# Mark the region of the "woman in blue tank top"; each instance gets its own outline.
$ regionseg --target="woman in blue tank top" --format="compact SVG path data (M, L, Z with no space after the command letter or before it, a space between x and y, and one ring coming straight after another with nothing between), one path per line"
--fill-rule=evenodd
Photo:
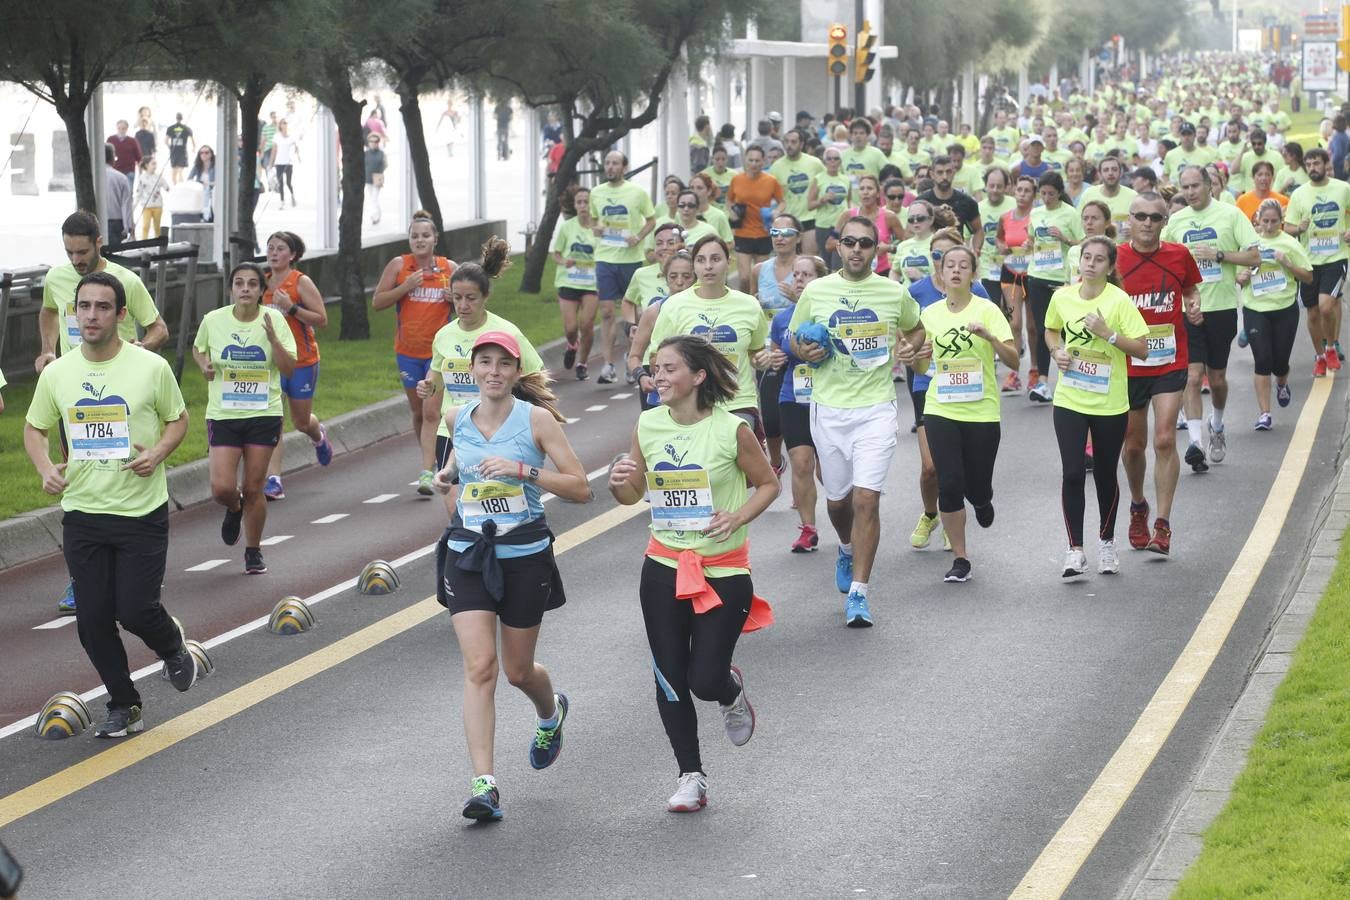
M433 480L434 488L445 495L457 477L460 483L454 518L437 548L438 600L449 609L464 663L464 723L474 775L462 815L475 820L501 819L500 795L492 773L499 632L502 666L510 682L529 697L540 717L529 750L531 766L539 770L552 764L561 749L561 728L569 706L565 695L554 692L548 672L533 659L544 611L561 606L566 601L551 547L553 539L546 522L540 494L545 490L573 502L589 502L592 494L583 469L563 432L542 372L522 375L518 340L503 331L487 331L476 338L471 353L472 374L481 394L478 400L459 408L453 424L453 452ZM557 471L543 467L547 458Z
M779 212L773 218L769 232L774 255L755 266L751 292L758 300L766 315L771 318L780 311L791 310L796 300L793 272L800 246L801 224L795 216ZM758 373L759 403L771 464L778 475L787 467L783 457L783 432L779 414L778 398L784 382L784 370L768 368Z

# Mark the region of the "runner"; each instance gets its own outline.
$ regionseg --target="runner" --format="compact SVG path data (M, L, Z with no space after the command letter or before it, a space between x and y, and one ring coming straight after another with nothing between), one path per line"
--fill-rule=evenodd
M1005 211L998 221L995 245L1003 260L1000 276L1000 286L1005 310L1009 311L1010 325L1019 342L1019 355L1025 353L1028 346L1033 350L1027 385L1029 389L1037 387L1041 373L1036 362L1036 350L1041 342L1033 316L1026 313L1026 276L1029 266L1029 249L1031 242L1028 232L1031 214L1038 190L1036 182L1028 176L1016 180L1014 187L1014 207ZM1001 392L1008 393L1020 391L1022 384L1017 371L1012 371L1001 386Z
M431 345L436 332L449 321L451 311L448 286L454 266L449 260L434 253L439 234L430 213L419 209L413 214L409 228L409 252L390 261L383 271L372 298L372 308L377 311L393 307L396 315L395 355L400 377L412 415L413 433L418 440L422 465L418 479L418 494L431 496L434 458L434 430L424 412L424 405L415 388L429 373L432 352Z
M783 202L783 188L778 181L763 171L764 157L763 148L751 146L744 151L745 170L733 178L727 194L727 203L735 239L736 260L739 288L749 288L752 265L768 258L772 250L762 211Z
M507 331L484 331L473 340L470 360L477 397L452 412L454 449L435 476L435 489L448 497L454 482L462 482L452 521L438 545L438 601L449 609L464 667L464 726L473 772L470 797L463 806L463 817L481 821L502 819L501 797L494 776L495 698L499 655L507 680L531 700L539 720L527 754L534 770L548 768L560 754L569 701L564 693L555 693L548 672L534 660L543 612L561 607L566 601L541 498L543 490L575 503L588 503L593 495L583 469L560 426L562 419L542 372L523 372L523 346ZM544 467L551 460L556 472Z
M42 368L26 418L23 445L48 494L61 496L63 552L79 598L76 623L81 643L108 692L107 719L93 732L97 738L120 738L143 730L142 702L131 677L119 627L138 637L163 660L171 683L181 692L191 688L198 670L177 626L159 602L168 542L168 492L163 462L184 439L189 417L172 370L162 357L123 341L118 327L127 314L126 293L119 278L105 270L84 274L73 293L80 340L76 349ZM50 431L62 423L65 463L52 463L49 442Z
M745 694L743 674L731 663L740 633L771 625L773 615L764 601L753 595L746 527L778 497L779 485L755 436L742 419L727 412L742 391L733 362L702 335L676 335L662 340L654 357L655 380L662 404L640 415L630 451L617 457L610 468L609 489L619 504L633 505L645 498L651 503L651 533L642 569L640 600L653 661L658 709L679 768L677 789L666 805L671 812L698 812L707 804L707 780L699 750L695 698L718 702L727 736L734 746L744 746L753 736L756 715ZM708 259L704 249L722 244L719 238L704 238L695 259ZM756 489L747 497L747 480Z
M726 192L730 185L732 178L739 172L735 169L728 167L728 153L726 148L723 144L719 143L713 146L711 154L711 165L703 170L700 174L706 175L715 186L716 192L710 196L711 201L724 215L729 211L726 202Z
M254 262L236 264L229 277L232 305L207 312L199 326L193 348L194 358L209 386L206 419L210 479L213 498L226 509L221 529L222 542L231 547L238 542L242 522L245 534L245 574L261 574L267 571L260 548L267 514L263 488L272 451L280 441L282 425L281 379L295 369L295 342L283 316L276 309L260 307L267 272ZM238 475L243 462L242 485Z
M1128 361L1129 418L1122 456L1131 496L1128 536L1131 547L1169 556L1172 531L1170 523L1180 464L1177 454L1175 421L1181 409L1189 359L1187 323L1200 324L1201 316L1198 290L1202 277L1191 255L1182 244L1159 241L1167 219L1167 202L1152 191L1139 194L1131 203L1131 239L1119 248L1117 267L1123 289L1129 294L1148 327L1148 358ZM1153 413L1152 439L1157 516L1149 530L1150 509L1144 491L1150 430L1149 411Z
M1260 412L1254 426L1255 430L1266 431L1272 428L1271 402L1271 374L1276 378L1276 398L1281 407L1287 407L1293 398L1288 383L1289 361L1298 328L1297 283L1312 284L1315 278L1314 267L1300 242L1283 231L1283 209L1277 200L1269 199L1262 202L1257 214L1257 224L1260 243L1261 265L1254 271L1245 268L1238 271L1237 282L1244 288L1243 319L1255 365L1254 388Z
M1105 236L1114 240L1118 237L1111 219L1111 209L1104 200L1082 200L1078 206L1080 223L1084 237ZM1079 280L1079 267L1082 245L1079 244L1069 248L1066 260L1068 275L1068 283L1073 283Z
M718 194L719 189L712 177L705 172L692 176L690 186L698 198L700 203L696 216L710 225L717 234L730 244L734 241L734 235L724 210L712 203L712 198Z
M815 476L817 465L815 449L810 430L810 406L813 370L792 353L788 328L795 306L795 298L794 306L783 309L774 315L770 328L771 366L782 372L781 387L777 398L783 441L787 450L792 492L792 506L797 510L800 522L799 533L789 549L794 553L815 552L819 540L816 525L816 499ZM804 255L797 258L793 267L794 298L811 282L828 274L824 261L818 257Z
M1251 189L1236 198L1236 205L1249 220L1255 222L1258 209L1266 199L1275 199L1283 208L1287 206L1289 197L1272 189L1275 176L1273 165L1269 161L1260 160L1251 168Z
M904 234L904 227L898 215L880 203L880 182L873 176L867 174L858 177L853 193L859 199L859 205L844 212L836 222L835 230L831 235L834 254L843 256L838 244L840 237L839 230L850 218L863 217L873 222L880 236L873 262L875 273L888 276L891 269L890 255Z
M815 226L815 243L828 267L832 270L838 267L838 252L830 248L831 234L841 214L852 202L852 182L849 176L840 171L842 160L840 150L833 148L826 148L823 153L824 171L813 176L808 192L807 206L814 216Z
M850 627L869 627L874 623L869 606L869 583L880 537L879 501L897 442L896 394L889 370L896 331L918 335L918 305L894 282L872 271L879 239L876 223L860 215L843 222L839 242L845 259L841 271L810 283L799 299L789 326L792 353L814 367L810 430L817 448L829 515L840 542L836 564L836 586L845 596L845 624Z
M1119 573L1119 561L1113 540L1119 497L1117 466L1127 426L1128 401L1126 355L1142 360L1148 358L1147 325L1128 295L1109 281L1116 267L1117 247L1110 238L1095 237L1085 240L1081 258L1082 282L1057 289L1046 312L1044 340L1062 374L1054 396L1054 426L1063 467L1062 502L1069 543L1061 576L1068 579L1084 574L1087 564L1083 548L1086 472L1083 448L1090 435L1095 450L1093 474L1100 516L1098 570L1102 575Z
M313 281L306 275L291 267L303 256L306 246L298 234L282 230L268 237L266 253L270 274L263 302L277 309L286 317L296 345L296 366L292 373L281 378L281 391L289 400L288 407L293 428L311 438L320 466L327 466L332 460L333 451L324 426L312 412L313 399L319 377L320 356L314 329L326 327L328 319L323 299ZM268 500L284 500L285 494L282 478L284 445L284 440L277 443L271 456L264 493Z
M779 181L784 193L783 210L797 219L800 223L802 252L813 255L816 251L814 210L809 205L809 190L815 176L824 172L825 168L821 161L815 157L803 153L805 139L802 132L794 128L785 134L783 140L785 155L770 167L769 174ZM691 246L697 239L686 239Z
M1070 247L1082 241L1084 236L1077 210L1067 203L1063 178L1051 170L1038 179L1038 191L1042 205L1031 209L1025 246L1030 256L1026 280L1026 296L1038 339L1046 332L1046 312L1054 293L1064 285L1068 277L1067 254ZM1034 345L1036 372L1044 376L1044 381L1034 377L1028 381L1028 395L1031 400L1046 403L1052 400L1050 384L1050 348L1042 338Z
M956 226L956 217L948 207L936 207L924 199L916 199L905 211L906 238L895 245L890 276L906 287L932 275L933 269L931 241L935 232Z
M662 275L663 265L674 253L685 246L682 227L676 221L659 224L653 234L653 254L654 262L641 268L634 274L624 298L623 313L630 340L630 355L632 351L632 333L641 319L643 312L668 296L666 284ZM628 381L635 384L630 365Z
M709 222L701 220L698 212L701 202L697 192L690 187L681 191L677 198L677 217L675 222L679 227L682 245L692 246L698 239L707 234L721 235L718 229ZM657 258L654 250L653 261L659 264L664 260Z
M1291 196L1287 213L1286 232L1301 238L1313 267L1313 281L1300 287L1302 303L1308 312L1308 326L1317 359L1313 375L1324 376L1327 370L1339 370L1344 357L1339 340L1341 317L1340 297L1344 286L1348 257L1345 238L1350 207L1350 186L1338 179L1330 178L1330 155L1324 150L1316 148L1305 153L1304 162L1309 182L1297 188Z
M943 232L941 252L935 249L943 297L935 297L920 316L925 339L921 345L902 343L900 351L906 362L932 374L933 405L923 407L923 442L929 446L927 455L936 466L937 501L941 514L945 542L948 538L955 557L943 581L950 583L967 582L973 573L966 546L966 500L970 501L979 525L987 529L994 521L992 477L1000 436L1000 393L995 379L994 356L1015 371L1019 364L1010 326L1000 307L972 293L977 271L977 255L962 243L959 231ZM932 521L926 511L919 528Z
M871 144L872 124L865 116L859 116L850 122L848 131L850 146L841 151L842 172L853 180L853 187L857 188L859 178L863 175L869 175L875 178L879 177L881 168L891 161L879 149Z
M597 289L602 325L602 354L605 362L597 380L601 384L611 384L616 380L614 343L617 324L616 304L625 295L634 272L644 264L643 242L656 226L655 211L648 193L624 179L628 161L626 155L618 151L612 151L605 156L604 167L606 181L591 188L590 200L594 233L598 240L595 252Z
M1203 403L1200 392L1202 377L1208 376L1213 413L1208 422L1209 458L1220 463L1227 456L1223 419L1228 393L1226 370L1231 346L1237 331L1237 302L1236 267L1259 264L1258 238L1251 224L1235 206L1214 201L1210 193L1211 177L1205 169L1190 165L1179 172L1180 192L1188 206L1173 214L1161 238L1185 244L1198 265L1203 280L1198 288L1204 320L1197 325L1188 321L1188 381L1183 401L1190 441L1184 459L1196 473L1208 470L1202 434Z
M474 340L485 332L505 332L516 340L522 351L522 369L527 376L543 370L542 360L533 346L513 323L487 310L492 281L510 264L508 243L494 235L482 247L480 262L463 263L456 267L450 281L451 301L456 317L439 330L433 340L433 356L429 375L417 387L419 396L439 408L435 448L437 470L445 469L452 445L450 425L458 409L479 399L480 391L473 374L472 349ZM451 516L455 513L455 497L446 495L446 505Z
M751 293L758 301L766 316L772 320L781 311L790 310L797 298L794 271L803 231L796 217L783 212L775 217L769 232L774 254L770 259L756 265L751 282ZM783 434L779 413L779 397L785 378L782 360L774 358L779 365L774 367L766 356L756 362L761 371L758 380L759 404L772 468L779 477L786 466L782 456ZM761 354L771 354L771 348L766 348Z
M1128 241L1130 224L1129 212L1136 193L1133 189L1120 184L1124 171L1121 159L1114 155L1108 154L1098 166L1099 183L1087 188L1076 205L1081 210L1085 204L1095 200L1104 203L1109 212L1108 221L1113 224L1118 242Z
M671 296L692 287L695 281L693 258L688 250L680 249L671 255L662 266L662 278L665 292L663 296L653 298L642 314L630 343L630 354L627 361L630 378L636 379L640 404L642 411L659 405L660 401L649 367L641 362L648 356L652 332L666 296Z
M980 254L980 282L989 296L996 299L1002 308L1011 308L1003 298L1001 286L1001 278L1003 266L1003 254L998 247L998 236L1000 220L1003 215L1016 207L1016 200L1008 194L1009 178L1007 171L996 165L985 172L983 181L985 197L979 204L979 212L984 236ZM1010 376L1016 378L1015 370Z
M559 227L552 246L552 254L555 264L555 284L566 344L563 362L564 369L575 369L576 380L587 380L587 366L594 339L594 324L598 306L594 252L595 246L589 202L590 189L574 185L568 189L563 205L572 207L573 215Z

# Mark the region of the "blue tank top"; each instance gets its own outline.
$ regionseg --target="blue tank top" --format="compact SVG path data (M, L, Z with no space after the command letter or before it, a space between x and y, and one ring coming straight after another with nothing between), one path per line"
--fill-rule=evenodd
M1019 168L1020 174L1038 179L1047 172L1051 170L1051 165L1043 159L1041 163L1037 166L1031 166L1024 161L1020 163Z
M782 386L777 400L781 403L799 402L795 389L794 374L797 367L803 364L803 361L794 355L791 350L788 331L790 320L794 311L792 306L777 313L772 320L770 330L770 340L782 350L787 357Z
M908 289L910 294L919 306L921 310L944 298L944 294L937 289L930 275L910 285ZM928 372L920 373L916 372L911 379L911 391L915 393L924 393L930 382L931 378ZM986 299L991 299L980 281L976 280L971 284L971 291L972 295Z
M543 467L545 456L535 443L531 422L532 403L516 398L510 414L490 440L485 438L471 418L480 401L469 403L457 417L452 440L461 482L456 505L457 517L468 530L481 531L483 523L490 518L496 523L498 534L503 534L520 525L544 517L540 490L537 484L512 477L497 481L485 480L478 474L478 466L486 457L497 456L522 462L526 467ZM535 554L547 548L550 542L546 539L522 545L497 544L496 553L499 558L513 558ZM447 545L451 550L462 553L470 547L470 542L449 540Z
M772 313L790 306L792 302L782 294L775 273L775 262L772 257L761 265L758 280L758 299L761 306L765 311Z

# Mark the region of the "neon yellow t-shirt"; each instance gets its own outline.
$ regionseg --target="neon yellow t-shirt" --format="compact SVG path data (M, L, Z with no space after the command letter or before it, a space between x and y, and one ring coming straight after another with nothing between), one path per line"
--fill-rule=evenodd
M1099 312L1112 330L1128 338L1142 339L1148 332L1148 326L1128 294L1111 284L1104 285L1102 293L1091 299L1081 298L1082 283L1059 288L1053 295L1045 318L1045 329L1062 332L1065 350L1073 360L1068 371L1059 372L1052 404L1088 415L1103 416L1124 414L1128 411L1127 358L1123 352L1086 328L1082 322L1089 313Z
M1080 212L1086 202L1093 200L1098 200L1106 204L1111 212L1111 220L1117 227L1117 242L1124 242L1123 228L1127 227L1130 205L1137 195L1135 190L1120 184L1115 198L1106 196L1102 186L1095 185L1085 190L1079 199L1077 206Z
M852 184L850 176L842 173L833 177L822 171L814 176L818 199L827 201L813 211L816 228L830 228L834 226L847 206Z
M1020 138L1020 134L1016 128L1008 126L1001 128L992 128L983 136L993 138L995 145L995 154L1006 160L1011 156L1018 146Z
M932 274L931 237L927 238L909 238L899 243L895 252L891 257L891 270L902 285L907 285ZM919 273L914 279L908 276L905 269L915 269Z
M1350 183L1330 178L1322 185L1306 184L1296 189L1289 199L1285 217L1288 222L1299 224L1309 221L1309 229L1301 236L1312 264L1321 265L1347 259L1347 249L1342 237L1348 226L1348 211L1350 207Z
M623 298L634 304L639 311L645 310L651 304L665 299L668 293L666 284L661 274L661 265L653 263L637 270L630 281L629 287Z
M1070 244L1081 241L1084 237L1078 210L1064 201L1053 210L1040 205L1031 210L1027 233L1033 238L1027 276L1054 282L1065 282L1068 277L1066 257ZM1052 236L1048 229L1052 227L1057 227L1067 240L1061 240Z
M43 307L57 311L59 318L58 356L83 342L79 326L75 318L74 302L77 285L81 278L72 265L64 264L48 269L43 282ZM160 317L154 302L137 273L106 259L104 270L118 279L124 287L127 301L127 314L118 326L119 338L132 343L138 339L137 325L147 328Z
M696 293L697 285L668 297L661 307L650 339L648 361L652 361L662 340L672 335L683 334L703 335L737 367L738 392L724 407L731 410L758 408L756 376L751 360L753 354L764 348L768 337L768 322L757 300L749 294L729 289L721 298L705 299Z
M630 247L625 240L640 233L648 218L655 218L655 209L647 192L631 182L624 182L617 186L604 182L591 188L590 199L592 219L602 230L602 234L596 238L594 256L597 262L624 264L644 261L643 250L641 241Z
M932 342L933 355L924 413L956 421L975 422L996 422L1000 420L1000 390L996 378L993 346L985 339L971 335L967 327L971 321L980 321L997 340L1009 341L1013 338L1010 325L1002 310L991 301L973 295L961 312L952 312L943 299L931 304L920 313L926 339Z
M166 423L178 420L185 411L185 403L170 366L160 355L125 342L115 357L105 362L90 362L78 348L47 365L40 375L25 421L35 428L50 433L59 423L64 426L69 463L64 475L69 484L60 498L63 510L128 517L146 516L169 500L163 462L148 478L121 467L138 455L135 444L149 448L159 441Z
M983 234L983 240L980 250L979 271L978 276L983 280L998 281L1001 277L1003 257L997 250L997 234L999 221L1005 213L1016 207L1016 202L1011 195L1005 195L1001 204L994 206L987 198L978 205Z
M1285 267L1275 259L1274 253L1278 250L1283 252L1290 263L1300 268L1311 269L1312 264L1305 249L1298 239L1280 231L1273 238L1259 236L1261 263L1249 282L1243 289L1243 307L1254 311L1271 312L1287 308L1296 301L1299 290L1299 283Z
M551 250L560 254L564 260L574 260L574 266L557 266L555 273L555 287L566 287L592 293L596 291L596 283L594 263L594 252L597 239L592 231L581 227L578 217L574 216L563 222L556 232Z
M1204 246L1227 252L1239 251L1257 245L1258 237L1251 223L1236 206L1211 200L1203 211L1198 212L1190 208L1183 209L1173 214L1163 232L1162 240L1185 244L1189 248ZM1203 312L1235 309L1237 297L1234 263L1201 263L1196 261L1202 276L1202 282L1198 288Z
M855 179L864 174L878 176L881 170L889 161L879 148L872 145L867 145L861 150L856 150L851 146L841 151L841 158L842 162L840 171Z
M1214 151L1210 148L1197 146L1191 151L1185 151L1183 147L1179 146L1168 152L1164 160L1164 174L1168 181L1174 184L1178 183L1178 172L1184 166L1206 166L1216 158Z
M209 357L215 373L208 385L207 419L230 420L282 415L280 374L273 359L273 349L263 324L265 318L270 319L274 333L283 346L294 356L296 352L296 342L284 315L273 307L261 306L260 313L252 322L241 322L234 315L235 305L214 309L203 316L193 347Z
M482 325L474 329L465 329L457 318L444 325L433 338L431 369L442 373L443 389L437 436L449 437L450 433L445 416L453 409L479 399L479 389L473 377L471 356L473 342L480 334L490 331L503 331L515 337L520 347L522 373L529 374L540 371L544 368L537 351L520 330L511 322L489 311Z
M816 175L825 172L823 163L816 157L803 153L795 161L784 155L769 168L769 174L779 181L783 188L785 211L801 221L810 221L814 217L812 211L806 207L811 179Z
M1291 195L1296 188L1308 183L1310 179L1305 169L1301 166L1295 170L1285 166L1277 171L1272 185L1272 189L1287 196Z
M732 180L740 171L729 167L719 174L713 167L709 166L702 171L712 178L718 189L718 195L711 203L725 213L725 202L726 194Z

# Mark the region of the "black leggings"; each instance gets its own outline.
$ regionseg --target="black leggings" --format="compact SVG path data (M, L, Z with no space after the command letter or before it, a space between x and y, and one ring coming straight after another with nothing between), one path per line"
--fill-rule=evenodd
M1044 337L1046 316L1053 293L1064 285L1063 283L1050 281L1028 276L1025 280L1026 297L1032 314L1035 327L1035 339L1036 371L1047 380L1051 372L1050 361L1050 349Z
M1299 321L1298 302L1293 302L1283 309L1269 312L1256 311L1249 308L1243 308L1243 322L1255 364L1255 374L1282 377L1289 373L1289 361L1297 334Z
M658 709L681 773L703 771L699 749L696 712L692 697L729 705L741 691L729 674L734 648L749 613L753 590L749 574L707 579L724 602L721 606L696 616L692 602L675 598L676 570L646 557L641 577L640 600L653 661Z
M293 166L290 164L278 164L273 167L277 182L279 197L284 203L286 188L290 189L291 197L294 204L295 196L292 181L292 176Z
M947 419L930 411L924 417L927 442L937 473L939 488L939 511L951 513L962 510L967 498L974 507L981 507L992 501L992 478L1001 432L999 422L967 422Z
M759 375L758 384L759 404L766 438L782 438L782 431L779 415L779 396L784 381L786 366L782 369L764 371Z
M1056 405L1053 411L1053 422L1062 462L1062 508L1071 547L1083 547L1086 478L1085 449L1089 433L1092 439L1094 464L1093 471L1101 523L1099 537L1103 540L1113 540L1119 499L1117 467L1127 427L1128 413L1113 415L1088 415Z

